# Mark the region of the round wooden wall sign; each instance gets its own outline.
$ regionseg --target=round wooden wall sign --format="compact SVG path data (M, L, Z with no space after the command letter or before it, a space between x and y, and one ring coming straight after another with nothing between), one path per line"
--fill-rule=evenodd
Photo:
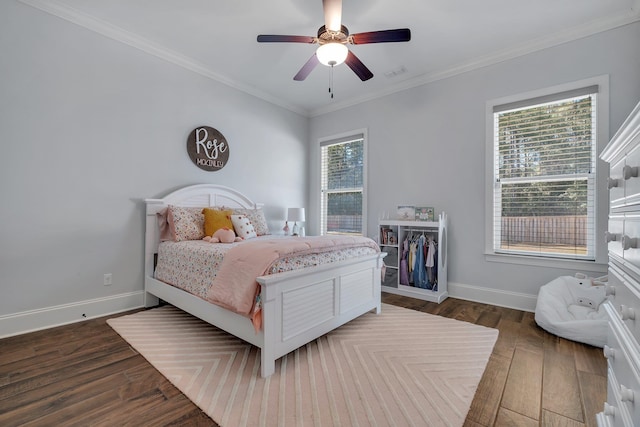
M217 130L211 127L206 126L202 126L194 129L190 134L187 140L187 151L193 163L198 167L207 171L216 171L222 169L228 161L229 157L229 147L227 142L223 135Z

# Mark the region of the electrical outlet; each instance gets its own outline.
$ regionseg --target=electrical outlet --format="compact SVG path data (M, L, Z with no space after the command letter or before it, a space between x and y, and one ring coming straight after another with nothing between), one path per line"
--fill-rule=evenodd
M103 282L104 286L108 286L112 285L112 274L110 273L106 273L108 274L104 274L104 277Z

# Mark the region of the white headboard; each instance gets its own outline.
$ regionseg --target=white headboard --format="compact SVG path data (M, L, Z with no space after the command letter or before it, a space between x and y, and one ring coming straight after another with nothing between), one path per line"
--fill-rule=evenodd
M145 199L147 207L147 215L152 214L154 215L168 205L202 207L217 206L221 206L237 208L255 208L259 206L237 190L224 186L212 184L198 184L181 188L170 193L160 199Z
M221 206L233 208L246 208L251 209L262 207L262 204L257 204L238 191L225 186L213 184L198 184L181 188L170 193L160 199L145 199L146 207L145 250L145 277L154 275L154 259L160 239L156 214L169 205L189 207L200 207Z

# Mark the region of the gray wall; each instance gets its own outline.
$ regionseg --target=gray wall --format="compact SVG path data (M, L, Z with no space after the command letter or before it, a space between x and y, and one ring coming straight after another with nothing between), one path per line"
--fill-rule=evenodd
M362 128L368 128L369 158L368 231L370 236L375 236L379 212L393 212L398 205L425 205L449 213L449 277L453 293L472 295L475 287L506 295L510 292L536 296L539 286L562 274L572 274L577 271L491 262L485 261L485 104L489 100L607 74L610 79L610 132L611 136L640 99L640 22L630 25L438 81L339 111L312 118L311 124L310 200L312 211L318 204L317 141L325 136ZM606 226L607 191L603 184L608 172L605 162L600 162L599 198L601 217L601 232ZM606 266L600 265L593 274L603 271ZM307 224L310 231L315 231L314 224ZM607 251L600 242L601 253ZM608 141L602 141L601 150Z
M0 2L0 206L0 316L138 291L143 289L144 198L157 197L182 186L197 183L218 183L238 189L254 200L265 203L272 229L281 230L287 206L305 206L306 170L301 160L307 156L308 119L18 2L10 0ZM227 139L231 148L229 164L218 172L204 172L191 163L186 151L186 140L190 131L201 124L216 127ZM113 286L103 287L103 273L113 273Z
M392 95L310 120L16 1L0 1L0 196L0 321L15 322L14 313L46 312L49 307L66 307L143 290L143 198L160 196L184 185L206 182L228 185L265 204L272 229L278 233L288 206L308 206L307 232L313 233L317 216L312 213L318 202L317 139L356 129L367 129L369 137L368 235L375 235L378 212L392 210L399 204L427 204L450 213L450 279L453 284L535 295L539 285L565 271L486 262L484 256L484 108L487 100L603 74L610 74L612 134L640 98L640 48L640 24L635 24ZM227 137L232 151L227 167L210 174L195 167L186 155L185 140L191 129L202 124L215 127ZM102 285L103 273L113 273L113 286Z

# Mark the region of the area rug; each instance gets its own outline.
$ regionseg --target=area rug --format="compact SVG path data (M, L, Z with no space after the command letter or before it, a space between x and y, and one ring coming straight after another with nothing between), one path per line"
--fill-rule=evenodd
M231 335L171 306L162 307L108 320L108 324L191 400L221 426L405 426L462 426L498 335L498 330L384 304L381 314L368 313L276 361L276 373L267 379L260 378L260 358L258 349Z

